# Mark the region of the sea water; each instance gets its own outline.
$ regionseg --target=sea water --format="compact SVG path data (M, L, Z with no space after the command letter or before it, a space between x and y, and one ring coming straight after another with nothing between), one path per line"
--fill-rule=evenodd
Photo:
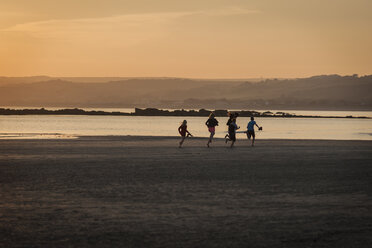
M179 136L177 129L185 118L188 122L188 129L194 136L201 137L208 137L209 133L205 124L207 117L184 117L146 116L122 116L52 115L14 115L6 116L2 115L0 118L0 138L64 138L80 136L124 135L155 136ZM372 119L340 118L280 118L267 117L263 118L255 118L258 125L263 127L263 131L256 131L257 139L322 139L345 140L372 140ZM215 137L224 137L227 130L227 117L216 117L220 124L216 128L216 133ZM246 117L238 117L237 123L241 131L245 131L250 118ZM237 138L246 138L245 133L238 133ZM317 111L311 111L316 115Z

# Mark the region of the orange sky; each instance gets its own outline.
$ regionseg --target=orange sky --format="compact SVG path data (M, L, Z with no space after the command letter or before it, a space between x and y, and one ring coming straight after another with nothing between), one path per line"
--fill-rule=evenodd
M51 1L47 0L1 0L0 5L0 75L7 76L45 75L56 76L118 76L219 78L284 77L301 77L322 74L372 74L372 14L372 1L366 0L250 0L190 0L186 1L166 0L80 0Z

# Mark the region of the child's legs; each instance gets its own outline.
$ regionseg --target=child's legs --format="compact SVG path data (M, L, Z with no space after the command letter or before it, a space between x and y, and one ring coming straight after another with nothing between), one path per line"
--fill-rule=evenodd
M182 136L180 143L180 145L182 145L184 141L186 136Z
M232 141L231 147L233 147L234 143L235 143L236 139L235 133L230 133L229 136L230 136L230 140Z
M230 138L229 134L230 136L229 129L226 135L225 134L225 139L229 138L230 140Z
M210 134L209 143L211 143L214 136L215 132L211 132Z

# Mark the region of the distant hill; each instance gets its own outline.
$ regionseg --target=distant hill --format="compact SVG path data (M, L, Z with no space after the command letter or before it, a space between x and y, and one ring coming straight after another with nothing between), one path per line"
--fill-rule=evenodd
M43 77L21 78L8 78L0 77L0 106L84 107L146 107L169 108L235 108L240 109L244 108L253 109L315 109L338 110L372 110L372 75L360 77L356 75L351 76L326 75L295 79L269 79L258 82L252 82L245 80L207 80L172 78L70 78L71 80Z
M10 85L19 84L30 83L46 81L54 79L53 78L46 76L40 76L22 77L8 77L0 76L0 86Z
M0 86L19 84L24 83L28 83L41 82L53 80L61 80L70 82L89 83L104 83L116 81L137 80L157 80L161 79L168 80L175 80L181 78L174 78L166 77L162 78L140 77L57 77L41 76L19 77L10 77L0 76ZM232 82L234 81L239 82L249 81L250 82L259 82L265 79L261 78L249 78L245 79L194 79L192 80L202 81L225 82L225 81Z

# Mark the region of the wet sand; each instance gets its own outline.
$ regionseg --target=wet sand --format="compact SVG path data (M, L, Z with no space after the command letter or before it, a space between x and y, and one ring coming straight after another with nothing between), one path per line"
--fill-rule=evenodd
M190 139L185 141L183 149L176 148L179 139L155 137L109 137L82 137L77 139L23 140L0 140L0 247L359 247L372 247L372 141L281 140L257 140L257 146L252 148L246 140L238 140L234 149L228 149L222 140L216 140L210 149L206 148L206 139Z

